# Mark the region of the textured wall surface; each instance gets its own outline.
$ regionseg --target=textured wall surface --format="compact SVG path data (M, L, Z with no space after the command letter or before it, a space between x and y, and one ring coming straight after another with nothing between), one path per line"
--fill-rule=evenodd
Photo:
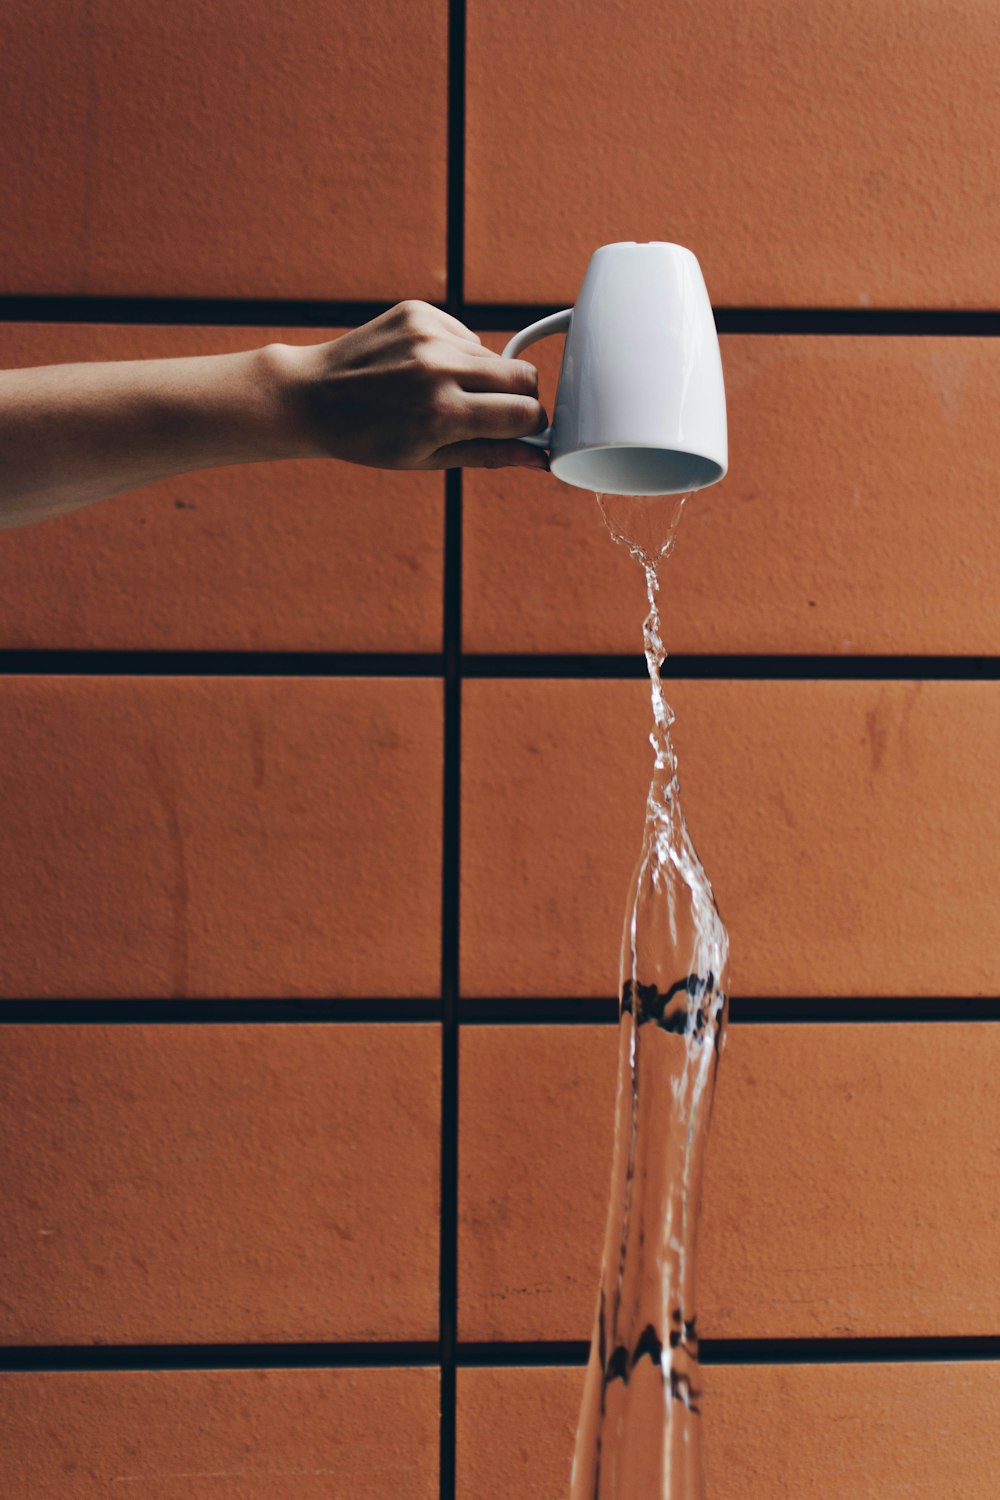
M331 337L405 296L438 301L499 349L515 328L572 301L593 248L614 239L678 240L698 253L717 312L729 400L731 473L689 504L664 590L685 804L733 938L735 1003L710 1145L700 1263L709 1499L992 1500L998 1463L1000 1030L1000 527L997 10L992 6L754 3L443 0L146 5L10 0L0 17L0 367L230 351ZM0 1492L29 1500L432 1500L564 1500L600 1251L611 1143L618 935L638 842L650 759L640 647L644 589L586 493L516 470L407 475L316 461L184 475L39 527L0 534L0 1157ZM536 349L550 410L561 341Z

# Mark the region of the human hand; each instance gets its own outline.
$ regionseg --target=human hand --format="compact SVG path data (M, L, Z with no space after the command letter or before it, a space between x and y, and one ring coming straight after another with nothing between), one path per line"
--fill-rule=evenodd
M548 454L516 439L542 431L548 420L538 400L538 370L526 360L501 358L483 345L478 336L449 314L421 301L404 301L364 325L332 341L310 346L270 345L266 352L278 365L291 456L329 456L370 467L424 470L463 466L548 468Z

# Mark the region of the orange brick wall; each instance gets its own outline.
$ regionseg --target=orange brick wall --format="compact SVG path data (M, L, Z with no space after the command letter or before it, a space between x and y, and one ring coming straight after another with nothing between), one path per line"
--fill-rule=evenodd
M686 804L732 934L736 996L708 1163L701 1264L709 1500L992 1498L1000 1376L998 755L1000 377L999 20L989 7L704 3L516 6L499 0L147 6L9 0L0 19L0 367L230 350L328 337L408 295L439 301L499 348L513 329L573 299L592 249L612 239L676 239L697 251L717 308L730 409L732 472L689 506L665 593ZM37 1500L390 1500L563 1500L597 1275L611 1141L617 939L648 775L640 581L584 494L515 470L408 476L306 461L185 476L0 540L0 1141L0 1491ZM559 343L537 351L550 398Z

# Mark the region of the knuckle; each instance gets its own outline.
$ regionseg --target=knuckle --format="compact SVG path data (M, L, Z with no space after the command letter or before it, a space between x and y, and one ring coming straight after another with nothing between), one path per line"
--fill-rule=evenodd
M527 391L532 394L537 394L538 388L538 369L528 361L517 361L517 367Z
M413 356L421 368L427 372L443 374L448 373L449 363L446 350L441 340L431 333L422 332L417 334L413 350Z
M406 331L412 319L414 304L408 301L402 301L391 307L384 316L387 324L397 330Z
M406 299L397 305L397 310L405 321L413 321L419 318L429 305L417 299Z
M536 399L525 398L521 404L519 415L519 421L523 426L524 434L532 434L542 428L545 424L545 413L543 408Z
M404 327L409 334L429 338L434 336L436 310L428 303L415 299L408 299L399 305Z

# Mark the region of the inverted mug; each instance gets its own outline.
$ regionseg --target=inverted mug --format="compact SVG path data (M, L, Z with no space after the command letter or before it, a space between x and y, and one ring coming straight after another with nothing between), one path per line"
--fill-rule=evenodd
M712 307L698 261L689 249L667 242L621 242L600 247L592 256L575 306L534 322L514 336L502 352L512 358L543 336L567 332L551 427L521 441L550 450L550 472L567 484L602 493L644 495L687 492L711 485L724 477L728 466L727 420L722 364Z

